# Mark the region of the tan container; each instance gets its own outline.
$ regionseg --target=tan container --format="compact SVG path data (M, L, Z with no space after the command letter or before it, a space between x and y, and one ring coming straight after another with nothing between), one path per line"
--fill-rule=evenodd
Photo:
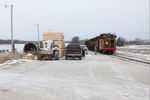
M64 40L64 36L63 33L59 32L44 32L43 35L43 40Z
M63 57L64 55L64 49L62 48L60 48L59 54L60 52L60 57Z
M64 48L65 46L63 45L65 45L64 41L55 41L54 44L59 46L59 48Z
M64 51L65 45L64 41L55 41L54 44L58 46L59 46L60 50L60 57L63 57L64 55Z
M43 40L54 40L54 43L55 45L59 46L60 49L60 57L63 57L64 56L64 48L65 48L64 36L63 33L60 32L45 32L43 33ZM43 45L44 45L44 44ZM44 46L45 47L45 46Z

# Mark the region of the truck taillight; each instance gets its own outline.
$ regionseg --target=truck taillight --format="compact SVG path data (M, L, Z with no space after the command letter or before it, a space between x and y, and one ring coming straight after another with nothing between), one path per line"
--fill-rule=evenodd
M64 51L66 54L68 50L66 49Z

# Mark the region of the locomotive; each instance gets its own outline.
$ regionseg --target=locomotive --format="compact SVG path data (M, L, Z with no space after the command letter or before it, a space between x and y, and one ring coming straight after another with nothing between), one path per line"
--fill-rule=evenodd
M100 34L100 35L93 38L85 42L85 43L87 46L89 50L98 52L106 54L114 54L116 50L116 39L117 37L115 33L114 34L110 33L104 33Z

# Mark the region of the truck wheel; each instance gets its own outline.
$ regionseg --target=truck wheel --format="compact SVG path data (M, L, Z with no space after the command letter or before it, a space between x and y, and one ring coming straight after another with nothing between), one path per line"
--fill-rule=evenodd
M40 58L42 58L40 53L37 54L37 59L40 60L42 59Z
M68 60L68 58L69 57L65 56L65 59Z
M47 55L48 58L51 62L52 58L52 55Z
M82 60L82 57L79 57L79 60Z
M83 51L83 57L85 57L85 51Z
M114 53L114 51L111 51L111 55L115 54Z
M59 57L57 56L55 56L55 60L59 60Z
M54 52L55 60L59 60L59 51L56 51Z

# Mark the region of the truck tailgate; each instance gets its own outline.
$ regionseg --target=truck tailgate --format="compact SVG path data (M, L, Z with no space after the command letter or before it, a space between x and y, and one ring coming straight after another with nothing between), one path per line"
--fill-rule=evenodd
M82 50L81 52L81 49L66 49L66 54L81 54Z

